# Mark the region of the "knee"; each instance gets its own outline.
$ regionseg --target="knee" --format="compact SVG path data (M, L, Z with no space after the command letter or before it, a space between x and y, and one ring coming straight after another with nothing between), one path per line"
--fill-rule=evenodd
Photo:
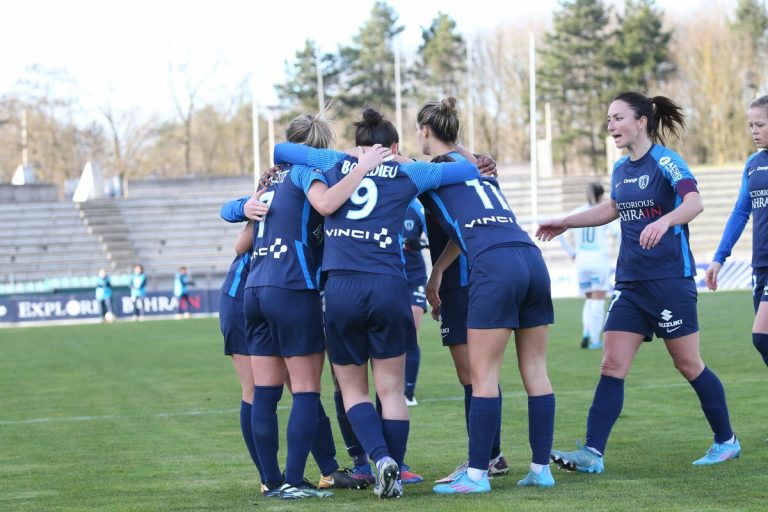
M606 354L605 353L601 365L601 375L624 379L628 372L630 363Z
M674 360L674 366L686 379L690 381L694 379L699 375L700 375L704 368L704 364L700 357L694 358L678 358Z

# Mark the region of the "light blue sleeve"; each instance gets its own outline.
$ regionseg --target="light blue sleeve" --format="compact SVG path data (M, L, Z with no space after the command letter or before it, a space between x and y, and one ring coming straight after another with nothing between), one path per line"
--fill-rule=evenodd
M307 194L311 186L314 181L320 181L327 185L327 181L323 172L315 168L303 165L295 165L291 168L290 177L293 184L304 191L305 195Z
M441 186L454 184L480 177L479 172L473 163L465 162L428 163L415 161L401 164L400 168L413 181L420 193L429 190L437 189Z
M748 189L748 179L747 170L750 159L747 160L743 174L742 183L736 203L732 212L727 222L719 245L712 260L722 264L730 256L733 246L735 245L742 233L751 213L751 202Z
M248 220L244 214L244 204L249 200L251 196L244 196L239 199L230 201L223 205L220 211L220 215L222 219L228 222L233 223L243 222Z
M323 149L315 148L301 144L290 143L286 142L275 145L274 152L274 160L276 164L285 163L300 164L318 168L324 171L330 170L347 155L344 153L329 149Z

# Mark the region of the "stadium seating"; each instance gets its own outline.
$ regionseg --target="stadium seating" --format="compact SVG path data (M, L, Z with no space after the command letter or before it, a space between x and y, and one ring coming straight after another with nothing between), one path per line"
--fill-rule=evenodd
M142 263L149 278L149 289L170 289L174 272L181 265L187 266L198 287L218 287L234 255L233 244L241 226L227 224L219 218L220 205L227 200L245 195L253 190L253 177L236 176L130 182L127 188L130 195L125 198L106 198L75 204L68 202L11 201L0 204L0 294L92 287L99 268L107 268L113 275L113 286L125 285L134 263ZM708 261L719 241L725 221L733 206L740 183L739 168L694 169L704 199L705 211L691 224L692 248L697 261ZM542 178L539 183L538 220L559 216L584 203L586 183L596 180L602 181L608 190L609 178L604 176L573 176ZM531 220L530 179L525 164L499 168L501 186L521 224L529 229ZM568 257L557 242L539 244L549 265L556 268L569 265ZM733 255L739 259L749 260L751 248L751 225L747 227Z

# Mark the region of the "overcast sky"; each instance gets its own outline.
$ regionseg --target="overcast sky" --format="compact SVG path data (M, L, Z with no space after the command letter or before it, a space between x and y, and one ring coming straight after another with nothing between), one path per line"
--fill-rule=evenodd
M84 0L24 0L3 4L3 25L0 31L0 94L8 91L31 64L63 69L77 82L84 107L92 108L109 100L118 110L138 106L145 112L171 113L172 107L169 83L169 64L189 63L191 77L202 77L216 67L214 76L208 80L204 99L217 96L255 70L258 97L263 105L276 102L273 85L284 80L284 60L291 60L306 38L317 40L324 51L334 51L339 44L347 44L368 16L375 0L268 0L264 1L204 0L194 2L177 0L88 1ZM414 51L420 40L421 27L428 26L439 10L457 19L459 31L469 34L507 20L546 20L560 3L556 0L441 0L389 0L406 28L402 42L405 52ZM670 13L689 13L718 4L732 9L737 0L657 0L658 6Z

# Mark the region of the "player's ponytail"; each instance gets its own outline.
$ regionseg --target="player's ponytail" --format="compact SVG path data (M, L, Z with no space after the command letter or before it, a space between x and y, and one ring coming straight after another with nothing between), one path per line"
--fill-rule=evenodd
M456 108L456 99L453 97L448 97L438 102L431 102L424 105L418 113L417 120L419 127L428 126L436 138L445 143L454 144L457 142L459 133L459 117Z
M602 184L598 182L590 182L587 186L587 200L590 205L595 205L601 202L602 197L604 194L604 188Z
M619 100L627 103L634 112L636 120L644 116L647 118L646 132L652 141L664 145L668 136L679 137L685 127L683 109L674 101L664 96L647 97L642 94L634 92L623 92L615 97L613 101Z
M363 113L361 120L354 123L355 131L355 144L358 146L372 146L375 144L380 144L384 147L389 147L399 142L399 136L393 124L377 111L371 108L366 108Z

